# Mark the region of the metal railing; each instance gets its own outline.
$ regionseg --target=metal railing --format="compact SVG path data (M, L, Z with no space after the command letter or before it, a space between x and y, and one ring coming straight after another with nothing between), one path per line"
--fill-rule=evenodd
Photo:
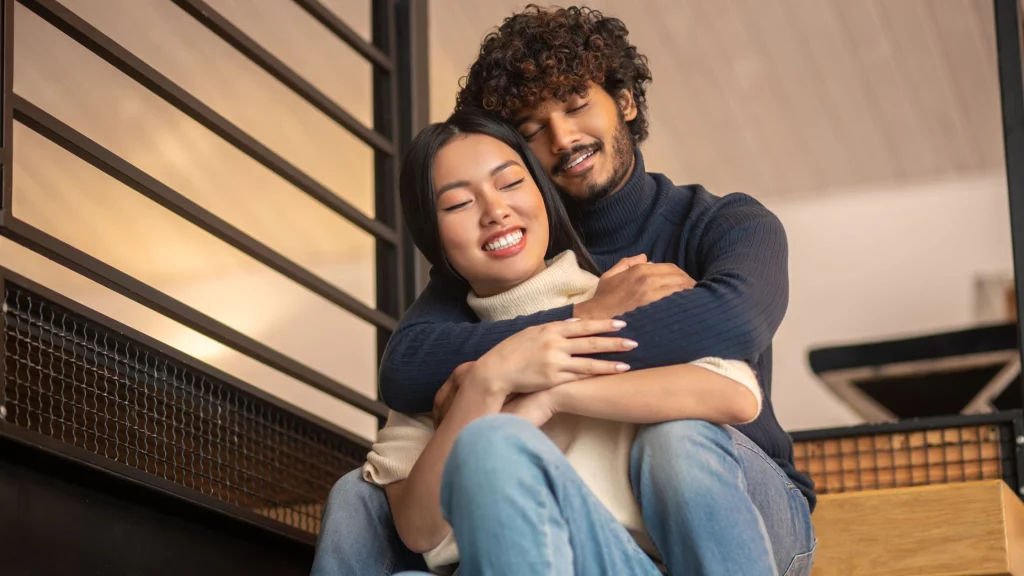
M423 122L422 107L425 101L424 52L425 5L422 0L374 0L372 4L373 43L365 41L317 0L294 0L296 4L373 65L373 127L366 126L202 0L169 0L292 91L374 150L376 219L370 217L266 146L56 0L3 0L2 153L3 194L0 209L0 234L231 348L379 418L386 416L385 406L346 385L234 329L208 315L16 217L12 209L12 133L15 120L185 220L278 273L377 328L378 357L416 290L417 258L402 227L397 188L398 156ZM174 190L13 91L14 9L16 1L99 57L325 207L372 235L376 242L376 309L371 307Z
M322 505L336 479L363 463L369 442L196 359L10 271L0 268L0 291L3 295L1 365L5 374L0 386L0 433L37 448L62 454L290 537L310 544L319 530Z
M990 414L962 415L915 419L896 422L797 432L793 432L795 467L813 480L817 494L828 494L936 484L945 484L987 479L1001 479L1020 494L1024 472L1024 418L1020 409Z
M13 212L13 129L15 121L210 235L376 328L378 359L424 274L402 223L397 186L399 156L426 120L426 0L372 0L372 42L363 39L317 0L292 0L308 15L370 63L373 71L373 127L361 122L202 0L169 0L291 91L374 150L375 217L370 217L56 0L0 0L0 104L4 113L0 133L0 234L130 299L267 366L379 418L387 416L384 404L249 336L18 217ZM0 434L107 470L310 543L319 529L320 507L337 477L360 464L370 444L362 439L10 271L0 268L0 288L4 293L0 389ZM376 307L370 306L207 209L17 93L13 84L15 9L16 2L303 193L376 238Z

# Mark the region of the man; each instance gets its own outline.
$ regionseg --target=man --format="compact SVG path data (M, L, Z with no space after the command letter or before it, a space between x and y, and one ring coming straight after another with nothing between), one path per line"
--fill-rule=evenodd
M676 186L662 175L647 173L637 146L648 136L646 90L651 78L646 59L629 41L624 23L587 8L543 9L532 6L514 16L486 38L458 96L458 107L482 107L516 125L561 191L584 241L602 270L636 254L680 268L631 266L644 258L624 261L627 270L604 277L591 301L504 322L479 322L452 288L436 275L409 311L386 349L380 372L380 395L391 408L403 412L443 412L450 386L437 393L456 368L479 358L504 338L527 327L570 318L623 318L629 325L617 335L640 342L639 348L614 356L636 369L679 364L710 356L747 360L756 369L764 394L764 408L755 422L732 429L689 420L646 427L638 436L632 451L631 475L647 528L671 574L808 573L815 540L808 516L814 504L813 484L792 467L792 442L778 424L771 405L771 341L788 304L787 249L784 231L777 218L752 198L738 193L718 199L699 186ZM363 574L420 567L417 557L399 545L383 491L362 482L356 471L338 482L327 505L314 573Z

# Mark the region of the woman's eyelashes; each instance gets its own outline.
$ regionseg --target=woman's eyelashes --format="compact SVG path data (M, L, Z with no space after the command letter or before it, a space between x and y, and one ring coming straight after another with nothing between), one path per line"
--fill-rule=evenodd
M512 189L523 183L525 180L525 176L524 178L520 178L520 179L501 187L500 189L503 190L507 190Z
M442 208L443 211L448 212L452 212L469 205L471 202L470 200L466 200L466 201L458 203L448 207Z
M453 212L467 206L472 203L471 198L445 207L439 208L443 211L448 212ZM502 191L508 191L514 189L525 182L525 176L515 181L504 185L501 185L497 188Z

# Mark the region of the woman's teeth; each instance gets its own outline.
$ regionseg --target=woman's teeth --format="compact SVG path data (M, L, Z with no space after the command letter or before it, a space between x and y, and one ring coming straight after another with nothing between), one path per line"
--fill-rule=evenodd
M484 246L484 251L495 251L513 246L519 243L523 237L523 230L517 230L489 243Z

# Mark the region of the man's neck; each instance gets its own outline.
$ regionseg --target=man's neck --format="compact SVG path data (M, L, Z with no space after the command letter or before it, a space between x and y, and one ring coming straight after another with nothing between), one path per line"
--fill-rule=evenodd
M588 249L596 254L600 254L617 250L635 243L641 237L649 219L655 200L655 191L649 184L642 157L639 151L634 148L633 161L629 176L614 194L606 197L588 206L576 206L573 212L573 220Z

